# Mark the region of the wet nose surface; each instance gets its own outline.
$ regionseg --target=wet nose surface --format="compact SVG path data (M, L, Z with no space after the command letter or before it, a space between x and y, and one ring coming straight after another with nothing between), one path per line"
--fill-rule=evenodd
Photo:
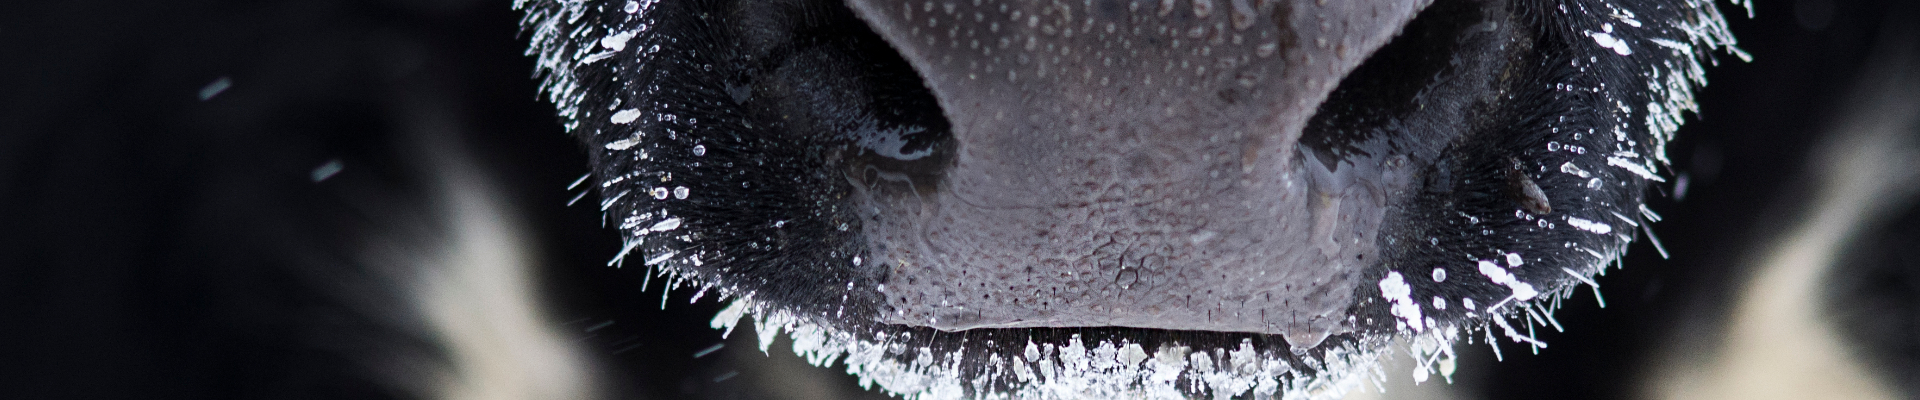
M1411 175L1403 161L1345 164L1320 159L1296 145L1308 118L1346 74L1391 39L1425 2L1192 1L1051 3L854 1L852 6L920 72L952 124L951 157L935 181L874 179L861 185L872 257L887 267L885 322L938 328L1111 326L1284 334L1308 347L1340 329L1361 268L1375 259L1374 237L1391 190L1403 188Z

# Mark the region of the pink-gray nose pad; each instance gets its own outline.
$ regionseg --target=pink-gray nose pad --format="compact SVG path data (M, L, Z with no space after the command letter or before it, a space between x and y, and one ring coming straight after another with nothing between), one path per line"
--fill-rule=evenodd
M1405 187L1411 172L1404 164L1305 161L1297 143L1308 120L1341 79L1391 38L1423 6L1417 2L1318 5L1310 2L1233 2L1214 9L1213 2L956 3L853 2L852 7L918 71L951 124L952 154L936 189L915 191L911 198L859 197L864 209L876 210L862 225L867 239L877 243L871 257L890 266L885 323L942 329L1109 326L1291 335L1309 348L1330 334L1348 331L1344 316L1384 215L1388 190Z

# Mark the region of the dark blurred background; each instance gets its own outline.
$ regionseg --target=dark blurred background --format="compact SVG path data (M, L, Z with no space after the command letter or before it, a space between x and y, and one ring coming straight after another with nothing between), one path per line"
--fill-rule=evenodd
M582 190L567 185L587 172L585 157L537 93L516 13L508 0L403 0L121 1L61 0L0 4L0 398L411 398L423 393L403 381L449 362L431 336L407 326L405 307L389 304L392 273L349 254L398 224L393 218L433 207L420 143L451 143L480 166L527 229L536 252L536 287L565 338L594 359L609 398L878 398L836 368L803 368L780 343L763 357L747 331L725 341L707 325L719 304L687 304L693 292L683 289L662 300L660 279L643 289L644 268L605 266L620 247L616 231L604 228L593 195L567 206ZM1583 288L1557 316L1568 332L1540 334L1552 347L1532 356L1510 347L1505 361L1455 377L1472 398L1633 398L1646 363L1678 331L1722 310L1751 243L1777 229L1806 185L1792 180L1827 123L1836 115L1879 38L1920 15L1909 1L1758 0L1752 20L1738 7L1723 3L1751 64L1723 54L1700 98L1703 114L1683 128L1669 153L1679 174L1650 205L1666 219L1653 228L1672 257L1664 259L1642 239L1619 269L1600 279L1608 308L1598 308ZM419 353L414 367L367 362L398 353ZM1491 359L1483 344L1459 346L1471 366Z

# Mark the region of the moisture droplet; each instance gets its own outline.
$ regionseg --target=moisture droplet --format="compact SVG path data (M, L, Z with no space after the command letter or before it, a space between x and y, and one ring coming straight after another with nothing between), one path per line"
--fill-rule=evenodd
M706 153L706 148L702 145L697 145L693 147L692 152L695 156L704 156Z
M680 186L673 189L673 196L677 199L685 199L689 196L690 192L689 188L682 186Z
M1433 281L1437 283L1445 281L1447 276L1445 268L1440 267L1434 267L1432 273L1432 277Z
M656 187L650 190L650 194L657 200L662 200L666 199L669 195L669 190L664 187Z
M624 5L623 10L624 12L630 14L634 14L638 12L640 5L637 1L629 1Z
M1438 296L1434 296L1432 301L1434 309L1443 310L1447 308L1447 304L1446 300L1442 297Z

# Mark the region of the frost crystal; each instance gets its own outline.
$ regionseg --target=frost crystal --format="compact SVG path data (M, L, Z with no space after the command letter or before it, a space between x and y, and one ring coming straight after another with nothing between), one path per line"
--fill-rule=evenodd
M1492 282L1509 287L1512 291L1512 299L1525 301L1532 299L1539 294L1531 284L1519 280L1515 276L1491 261L1478 261L1478 271L1488 277Z
M1568 216L1567 220L1569 224L1579 229L1595 233L1604 235L1612 232L1612 227L1604 223L1588 220L1576 217Z
M978 353L942 351L919 345L910 334L849 332L744 296L737 298L711 322L714 327L730 332L749 314L764 352L783 331L793 339L794 352L811 363L824 366L840 360L865 388L875 385L911 400L984 398L989 399L1085 399L1090 398L1191 399L1193 393L1210 394L1210 398L1339 398L1365 381L1378 379L1367 366L1377 364L1386 343L1370 343L1327 348L1324 363L1319 365L1323 379L1297 380L1288 378L1297 371L1284 355L1257 349L1250 339L1232 347L1198 348L1175 342L1164 342L1153 348L1125 340L1088 340L1075 334L1062 343L1027 342L1021 350L1007 356L991 355L984 371L962 371L957 368L965 357L977 357ZM1019 384L998 392L981 392L975 383L1003 377ZM1451 363L1451 348L1429 342L1425 359L1444 352Z
M1392 303L1390 313L1400 319L1404 325L1403 329L1409 328L1415 332L1424 331L1426 327L1418 304L1413 301L1410 296L1412 289L1406 282L1400 273L1396 271L1388 273L1378 284L1383 296Z

